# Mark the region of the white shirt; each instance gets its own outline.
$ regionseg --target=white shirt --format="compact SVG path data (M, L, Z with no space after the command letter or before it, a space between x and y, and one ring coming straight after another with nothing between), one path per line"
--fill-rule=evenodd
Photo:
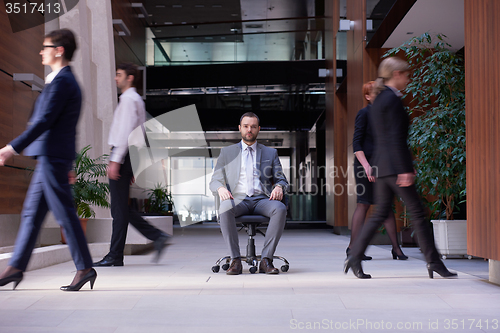
M65 66L64 66L59 69L55 71L53 71L46 76L45 82L46 84L50 84L57 75Z
M231 192L236 193L247 193L246 161L249 153L248 148L247 150L248 145L243 142L243 139L241 142L242 149L241 160L241 165L239 179L235 189ZM257 142L250 146L253 150L252 155L252 159L253 163L252 167L254 171L253 174L254 196L264 192L259 177L260 172L257 169L256 164Z
M145 105L143 100L134 87L129 87L119 98L119 102L114 114L111 126L108 140L108 144L114 148L110 155L110 161L122 164L126 155L128 152L128 138L132 131L137 127L145 123L146 119L145 110Z

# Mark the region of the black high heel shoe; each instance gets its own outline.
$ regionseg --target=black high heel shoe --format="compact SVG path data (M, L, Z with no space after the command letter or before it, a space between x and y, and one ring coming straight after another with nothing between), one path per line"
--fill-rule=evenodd
M427 266L429 277L429 278L433 279L433 272L434 272L438 273L441 277L446 278L455 278L459 275L456 273L450 272L445 266L443 263L428 263Z
M368 260L372 260L372 257L370 256L366 256L364 253L363 256L361 260L367 261ZM350 248L348 247L346 250L346 255L349 256L350 252Z
M407 260L408 258L408 256L404 255L404 254L401 250L402 255L398 255L394 250L394 247L391 251L393 259L396 260L396 259L403 260Z
M367 279L371 278L371 274L366 274L364 273L361 265L361 261L353 261L352 259L348 258L347 258L344 263L344 273L347 274L349 270L350 269L351 269L354 275L358 278L363 279Z
M95 282L97 275L96 271L92 268L82 279L75 284L74 285L70 285L59 287L63 291L78 291L88 282L90 282L90 288L93 289L93 286Z
M21 271L16 273L15 273L8 276L4 278L0 279L0 286L4 286L9 283L11 282L15 283L13 285L13 290L15 290L18 284L22 281L23 277L23 272Z

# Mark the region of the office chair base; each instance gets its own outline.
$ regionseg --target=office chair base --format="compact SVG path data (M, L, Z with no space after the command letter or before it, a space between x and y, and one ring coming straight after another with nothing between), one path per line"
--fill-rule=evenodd
M249 271L251 274L255 274L258 269L258 263L261 259L260 255L256 256L250 256L252 257L242 256L241 258L242 262L246 262L250 266ZM225 256L217 260L214 266L212 266L212 272L217 273L219 272L221 267L225 271L228 269L231 261L231 256ZM273 256L273 260L276 259L283 261L285 263L281 267L281 272L287 272L289 269L289 263L284 257L278 256ZM223 264L221 263L226 262Z

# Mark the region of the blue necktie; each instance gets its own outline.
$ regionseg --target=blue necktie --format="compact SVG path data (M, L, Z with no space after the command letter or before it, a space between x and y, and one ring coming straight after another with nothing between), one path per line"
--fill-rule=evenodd
M251 197L254 193L253 176L253 162L252 153L253 149L251 147L247 147L247 153L245 166L246 170L247 186L247 195Z

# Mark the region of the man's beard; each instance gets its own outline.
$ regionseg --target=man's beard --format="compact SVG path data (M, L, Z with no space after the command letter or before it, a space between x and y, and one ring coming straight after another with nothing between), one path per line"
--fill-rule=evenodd
M242 139L245 141L251 141L249 142L255 141L256 137L256 136L251 133L246 133L248 134L242 135ZM249 136L251 137L248 137Z

